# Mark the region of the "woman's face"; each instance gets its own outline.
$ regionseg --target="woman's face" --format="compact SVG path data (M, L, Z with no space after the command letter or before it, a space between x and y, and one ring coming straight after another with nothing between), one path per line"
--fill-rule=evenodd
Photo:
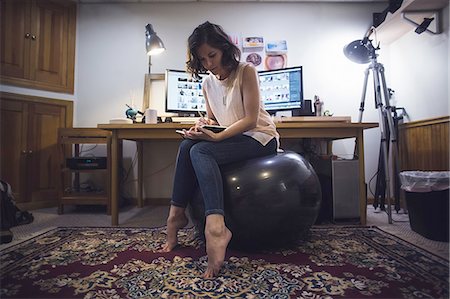
M206 43L204 43L198 48L197 53L198 57L204 68L212 73L220 79L224 79L229 75L227 70L224 69L222 65L222 57L223 53L222 50L212 47Z

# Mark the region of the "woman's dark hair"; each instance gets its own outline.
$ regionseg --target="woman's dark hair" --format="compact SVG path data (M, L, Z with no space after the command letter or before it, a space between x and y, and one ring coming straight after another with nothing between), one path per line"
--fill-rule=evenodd
M207 21L197 27L189 37L188 40L188 59L186 63L187 71L195 77L198 77L198 73L203 73L207 71L203 66L197 54L198 48L205 43L212 47L219 49L223 52L222 61L223 66L230 71L236 68L239 63L241 53L238 47L232 43L229 37L219 25L213 24Z

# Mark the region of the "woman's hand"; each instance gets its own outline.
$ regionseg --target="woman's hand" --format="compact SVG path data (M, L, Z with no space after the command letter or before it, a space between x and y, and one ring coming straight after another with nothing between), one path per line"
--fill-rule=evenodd
M205 115L205 117L201 117L196 121L195 126L200 127L206 125L208 125L209 117L208 119Z
M217 125L216 121L206 116L201 116L196 122L189 130L185 130L184 129L185 133L184 137L187 138L195 140L219 141L223 139L218 136L213 132L209 130L203 128L203 126L208 125Z
M201 117L196 121L195 125L201 127L205 125L217 125L217 122L214 120L206 116L202 117Z
M215 133L210 130L203 128L203 126L198 126L196 125L192 127L185 133L184 137L187 138L195 140L217 141L220 141L224 138L221 138L221 132L217 133Z
M199 128L204 127L202 126L209 125L210 123L210 119L202 116L195 122L194 126L192 126L189 130L189 132L199 132Z

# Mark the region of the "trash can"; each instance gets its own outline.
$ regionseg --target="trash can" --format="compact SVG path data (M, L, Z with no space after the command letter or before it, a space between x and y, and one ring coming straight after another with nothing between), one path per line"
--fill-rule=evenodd
M405 192L405 198L409 216L410 224L412 230L429 239L437 241L449 242L449 183L450 171L433 172L421 171L405 171L400 173L401 187Z

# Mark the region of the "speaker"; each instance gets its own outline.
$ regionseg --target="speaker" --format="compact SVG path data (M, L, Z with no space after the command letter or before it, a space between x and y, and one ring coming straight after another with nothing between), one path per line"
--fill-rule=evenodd
M312 101L307 99L306 98L303 102L303 107L300 109L293 109L292 112L292 116L314 116L314 112L312 110Z

